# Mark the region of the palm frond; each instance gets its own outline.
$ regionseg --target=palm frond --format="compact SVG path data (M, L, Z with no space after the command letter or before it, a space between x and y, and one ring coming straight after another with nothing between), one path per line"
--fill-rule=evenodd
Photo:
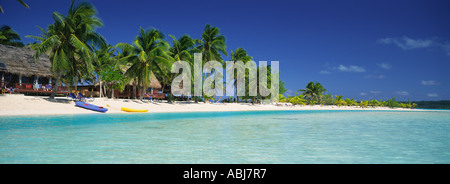
M30 7L22 0L15 0L17 1L25 7L28 8Z
M39 45L40 46L36 48L36 51L34 55L34 61L36 62L40 56L50 50L54 47L58 45L59 45L60 41L59 40L59 36L57 35L51 36L53 37L48 38Z

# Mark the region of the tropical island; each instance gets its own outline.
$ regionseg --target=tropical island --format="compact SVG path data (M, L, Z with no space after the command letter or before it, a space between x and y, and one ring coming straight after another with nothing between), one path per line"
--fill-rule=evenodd
M129 43L123 42L113 45L109 45L106 38L96 32L97 28L103 26L102 20L98 17L96 8L91 4L87 2L76 4L73 0L67 13L53 12L54 23L45 28L37 27L41 30L41 35L27 35L28 38L34 38L36 42L26 45L22 43L19 34L6 24L0 28L0 35L1 67L2 102L8 101L9 95L25 94L14 101L35 98L51 103L73 104L73 101L89 98L94 99L92 103L108 107L113 102L122 101L138 103L140 108L145 108L145 103L156 101L172 104L179 103L200 102L229 104L234 103L257 105L261 105L265 99L272 97L249 96L248 84L244 96L205 96L200 97L186 96L173 96L171 92L171 82L177 75L171 72L171 65L177 61L187 61L192 67L195 53L202 53L202 63L213 60L224 64L226 55L230 57L233 62L241 61L245 64L253 59L244 48L238 48L229 52L225 43L226 37L220 34L220 29L208 24L204 27L204 31L198 39L187 35L183 35L177 39L174 35L169 35L170 40L159 30L154 28L148 29L139 28L137 37ZM267 104L276 107L271 109L289 109L313 107L322 107L333 108L348 107L353 109L378 108L376 107L411 109L418 108L417 104L410 101L398 103L395 97L385 101L371 100L356 101L352 98L345 98L341 95L323 94L328 91L318 82L309 82L304 89L299 89L295 96L283 96L286 91L284 83L280 78L279 89L279 102ZM245 70L245 83L249 83L249 75L257 75ZM10 106L2 109L3 115L8 115L8 110L15 109ZM114 106L137 106L129 103L120 104ZM219 108L220 110L233 109L230 105ZM260 83L256 85L265 85L270 88L270 76L267 84ZM236 88L238 81L230 81ZM255 108L237 108L237 110L253 109ZM151 106L149 112L156 112ZM28 58L24 60L19 58Z
M450 145L448 100L448 72L450 49L447 21L450 17L447 8L450 2L410 1L375 2L257 1L163 1L119 2L109 1L100 5L88 2L49 0L45 2L19 0L0 2L0 138L0 163L14 164L21 163L148 163L152 164L179 163L263 164L346 163L450 163L449 150Z

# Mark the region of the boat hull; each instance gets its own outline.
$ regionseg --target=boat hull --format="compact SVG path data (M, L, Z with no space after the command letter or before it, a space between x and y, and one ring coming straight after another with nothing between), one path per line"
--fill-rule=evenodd
M148 109L134 109L122 107L121 110L127 112L148 112Z
M108 111L108 109L100 106L98 106L91 104L83 102L78 101L74 103L76 104L76 106L87 109L99 112L104 112Z

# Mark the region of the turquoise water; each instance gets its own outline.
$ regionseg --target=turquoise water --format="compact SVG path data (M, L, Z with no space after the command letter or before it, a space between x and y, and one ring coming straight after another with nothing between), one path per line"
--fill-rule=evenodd
M415 112L385 111L269 111L265 112L219 112L197 113L156 113L134 114L97 114L85 115L0 117L0 163L446 163L450 163L450 111Z

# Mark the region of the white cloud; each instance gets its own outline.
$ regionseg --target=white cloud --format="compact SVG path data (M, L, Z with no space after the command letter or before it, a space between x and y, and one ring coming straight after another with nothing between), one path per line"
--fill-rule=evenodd
M370 93L373 94L380 94L381 92L382 91L371 90Z
M377 79L382 79L386 77L383 75L372 75L370 74L365 76L362 78L368 79L372 78Z
M422 39L424 40L418 39L414 39L404 36L400 38L386 38L377 40L377 43L384 44L394 44L403 49L403 50L407 50L421 48L425 48L433 46L434 42L433 40L429 39Z
M400 95L405 96L410 94L406 91L396 91L395 93L396 95Z
M366 96L368 94L364 92L361 92L360 95L362 96Z
M423 85L439 85L439 82L432 80L422 80L421 83Z
M377 64L380 68L388 70L389 70L393 67L388 63L380 63L378 64Z
M404 50L409 50L413 49L426 48L439 49L443 50L446 54L448 56L450 56L450 44L447 40L441 39L436 37L431 39L414 39L404 36L402 37L390 38L386 38L378 39L376 42L380 44L393 44L399 47Z
M326 70L322 70L318 73L321 74L330 74L332 73Z
M336 68L340 71L345 72L365 72L366 70L365 71L364 67L353 65L347 66L340 64L342 65L340 65Z
M440 47L445 51L448 56L450 56L450 43L445 43L447 44L440 44Z
M427 96L430 97L437 97L439 96L435 93L428 93Z
M289 88L285 93L286 97L295 95L295 92L293 90L289 90Z
M382 39L378 39L377 42L377 43L384 44L391 44L393 42L393 38L386 38Z

